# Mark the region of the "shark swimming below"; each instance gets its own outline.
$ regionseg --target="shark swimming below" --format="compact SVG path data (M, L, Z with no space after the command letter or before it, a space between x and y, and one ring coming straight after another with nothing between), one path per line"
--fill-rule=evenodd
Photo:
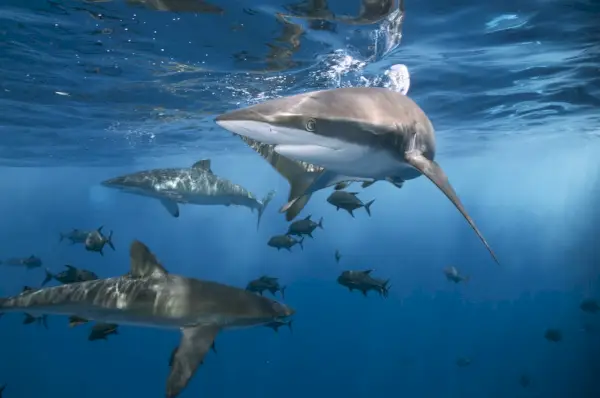
M271 191L261 200L256 199L253 194L241 186L219 177L212 172L210 159L205 159L197 162L190 168L179 168L157 169L138 172L110 179L102 182L103 186L120 190L129 193L158 199L170 214L174 217L179 217L179 204L242 206L258 211L258 227L265 209L275 194L275 191Z
M465 209L442 169L434 160L436 150L434 129L429 119L420 107L406 95L384 88L368 87L353 87L315 91L274 99L219 115L215 120L218 125L252 143L266 146L279 156L294 162L313 165L315 169L310 176L306 174L294 178L298 181L305 180L290 191L290 201L281 208L282 212L294 207L297 201L302 201L304 206L310 194L343 181L388 181L400 188L405 181L424 175L438 187L462 214L495 260L498 261L493 251Z
M162 328L181 329L182 337L172 363L167 381L166 398L176 397L186 386L210 349L217 334L225 329L266 325L276 321L284 321L296 313L293 309L281 303L242 289L217 283L170 274L143 243L134 240L130 248L131 269L125 276L70 284L36 290L29 290L12 297L0 298L0 312L25 312L29 314L50 314L69 315L100 322Z

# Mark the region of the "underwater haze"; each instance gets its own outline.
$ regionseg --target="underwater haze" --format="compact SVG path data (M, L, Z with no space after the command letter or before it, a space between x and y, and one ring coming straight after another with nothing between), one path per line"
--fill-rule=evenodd
M68 265L95 273L98 278L136 278L134 240L142 241L170 274L244 288L262 276L276 277L286 293L264 291L263 295L294 309L293 320L276 327L262 319L249 327L221 331L180 397L278 397L541 398L600 398L600 208L600 3L595 0L513 0L504 2L376 0L0 0L0 178L2 182L0 242L0 370L0 397L164 397L174 350L186 350L179 327L193 329L189 323L166 329L118 322L118 332L90 341L94 320L70 327L69 317L45 308L11 312L3 298L35 296L63 283L55 278ZM288 237L298 242L289 249L272 247L271 237L286 234L292 222L279 210L289 201L290 180L250 145L214 122L217 115L299 93L345 87L381 87L407 95L424 111L436 130L436 158L457 194L499 260L498 265L451 201L425 175L405 182L400 187L382 180L364 188L358 181L340 191L354 193L363 202L352 213L328 202L333 186L315 192L295 220L323 221L310 235ZM244 193L219 202L197 193L198 205L171 185L187 177L215 181L214 190L239 184ZM168 197L153 195L138 181L136 187L116 185L119 177L151 170L169 186ZM350 289L338 277L346 270L370 271L375 282ZM256 296L237 291L205 300L228 310L236 296L253 303ZM112 242L94 248L89 233L99 229ZM72 243L67 234L85 229L84 242ZM213 322L224 320L224 311L205 315ZM55 277L43 285L47 270Z

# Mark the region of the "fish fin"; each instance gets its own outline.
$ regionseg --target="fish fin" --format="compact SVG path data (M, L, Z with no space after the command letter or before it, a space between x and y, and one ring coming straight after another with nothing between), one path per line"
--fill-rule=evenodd
M305 237L302 237L297 241L300 246L303 251L304 249L303 244L304 238Z
M354 218L355 218L354 213L353 215L353 210L346 209L349 214Z
M293 321L294 320L290 319L287 324L289 328L291 333L293 333L293 330L292 325Z
M368 275L373 271L373 269L370 269L362 271L363 274Z
M312 233L308 233L307 235L311 238L313 238Z
M70 270L77 270L77 268L71 265L67 264L63 265Z
M192 165L192 168L197 169L203 170L213 174L212 170L211 169L211 160L209 159L203 159L198 161Z
M362 184L362 188L364 189L372 185L377 181L375 180L371 181L364 181Z
M35 316L34 318L31 314L25 313L24 315L25 317L23 321L23 324L27 324L31 323L35 321Z
M277 289L273 288L269 288L268 291L273 295L275 295L277 291Z
M257 229L259 228L261 220L262 217L266 208L275 195L276 191L274 190L270 190L265 197L260 201L258 211Z
M163 206L173 217L178 218L180 213L178 204L170 199L162 198L161 197L160 202Z
M41 322L45 328L46 329L48 329L48 325L47 320L48 317L45 313L41 318Z
M344 176L334 172L324 169L319 172L312 175L311 178L305 181L304 187L298 186L290 191L289 201L280 210L280 212L286 212L295 203L294 201L304 196L309 196L318 191L343 181L353 180L353 177ZM287 220L291 222L291 219Z
M305 220L310 220L311 216L310 214L303 219Z
M134 278L157 277L163 277L168 274L167 270L160 264L155 256L144 243L134 239L130 247L130 276Z
M166 394L167 398L172 398L178 396L187 385L209 350L210 350L216 336L219 331L219 327L215 325L205 325L192 327L182 329L182 337L179 345L174 353L171 368L167 382Z
M375 199L372 200L365 204L365 207L364 205L366 212L367 210L368 215L371 216L371 213L370 208L373 203L374 203Z
M367 292L367 290L365 289L361 289L361 291L364 297L368 297Z
M98 228L97 227L97 232L101 234L102 233L103 225L101 226Z
M321 217L317 225L319 228L323 229L323 217Z
M287 221L293 220L303 209L310 199L310 195L303 195L304 191L312 184L322 168L308 163L295 161L280 155L275 150L275 145L265 144L247 137L239 136L245 143L262 157L282 176L291 184L285 211L280 209L280 212L285 212Z
M45 268L45 277L41 284L42 287L52 280L53 276L53 275L49 270L48 268ZM24 289L23 291L25 291Z
M99 254L104 257L103 250L104 249L101 249L97 252L101 253Z
M463 216L475 232L481 241L485 246L497 264L500 264L495 254L482 234L477 227L472 219L467 212L448 180L448 178L440 166L434 161L428 159L421 154L416 152L410 152L405 155L405 161L423 174L435 184L455 206Z

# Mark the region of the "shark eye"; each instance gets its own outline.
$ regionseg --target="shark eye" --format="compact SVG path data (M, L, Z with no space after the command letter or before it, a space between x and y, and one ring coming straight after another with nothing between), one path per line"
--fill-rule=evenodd
M316 121L313 119L308 119L308 121L306 123L306 130L310 132L314 132L316 128Z

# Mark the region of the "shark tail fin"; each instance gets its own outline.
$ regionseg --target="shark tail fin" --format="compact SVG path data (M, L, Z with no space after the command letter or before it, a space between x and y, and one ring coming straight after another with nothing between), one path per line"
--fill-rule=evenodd
M263 215L266 208L275 195L276 191L272 190L271 189L259 203L258 213L257 228L258 229L260 225L261 219Z
M111 230L107 239L107 241L106 243L110 246L113 251L115 251L115 248L112 241L113 233L113 231Z
M25 324L33 323L35 320L35 316L34 318L31 314L25 313L25 317L22 323Z
M321 217L317 225L319 228L323 229L323 217Z
M45 277L41 284L42 287L52 280L53 276L53 275L49 270L47 267L45 270Z
M371 212L370 208L373 203L374 203L375 199L372 200L365 204L365 207L364 205L366 212L367 210L368 215L371 216Z
M391 287L391 285L389 285L390 279L387 279L383 284L382 289L382 293L383 297L387 298L389 294L389 291Z

